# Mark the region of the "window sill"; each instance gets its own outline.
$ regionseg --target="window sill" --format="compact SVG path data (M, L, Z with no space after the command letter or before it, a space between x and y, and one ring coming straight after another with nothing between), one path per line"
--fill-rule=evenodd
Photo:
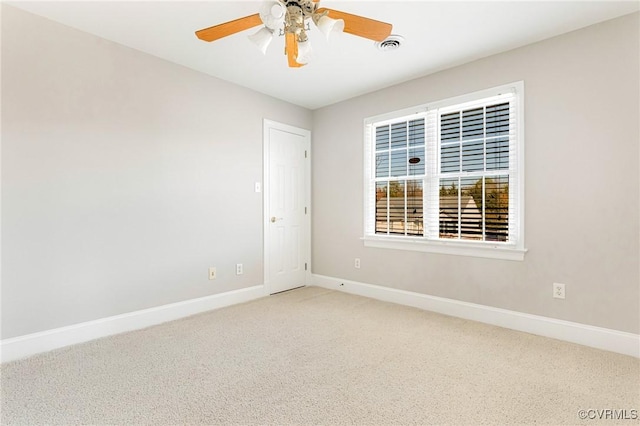
M362 238L365 247L370 247L401 250L419 251L423 252L443 254L486 258L517 261L523 261L527 249L517 248L513 246L499 245L466 243L457 241L437 241L400 237L367 236Z

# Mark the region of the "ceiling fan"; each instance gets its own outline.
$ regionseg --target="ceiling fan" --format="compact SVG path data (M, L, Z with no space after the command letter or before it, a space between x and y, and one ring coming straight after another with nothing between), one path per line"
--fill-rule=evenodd
M265 0L258 13L231 21L196 31L196 35L199 39L209 42L264 24L263 28L248 38L253 42L265 53L268 46L277 31L285 36L285 54L287 55L289 67L300 67L306 65L309 61L311 49L307 34L310 28L311 20L328 39L330 33L343 31L350 34L381 42L391 34L392 25L384 22L327 8L319 8L319 0Z

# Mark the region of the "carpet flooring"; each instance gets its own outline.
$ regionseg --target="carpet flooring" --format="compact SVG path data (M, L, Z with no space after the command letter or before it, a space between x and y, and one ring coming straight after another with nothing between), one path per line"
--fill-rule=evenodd
M1 424L80 424L276 424L325 425L352 424L385 425L408 424L554 424L638 424L633 418L640 408L640 359L384 302L315 287L307 287L137 331L120 334L1 365ZM581 420L579 410L587 410L589 419Z

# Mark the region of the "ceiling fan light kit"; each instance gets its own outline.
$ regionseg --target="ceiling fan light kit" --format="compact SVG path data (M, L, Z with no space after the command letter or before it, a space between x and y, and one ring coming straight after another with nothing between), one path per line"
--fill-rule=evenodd
M307 40L298 42L298 52L296 58L296 62L303 65L309 63L312 54L312 50L311 43Z
M334 32L344 32L376 41L381 42L391 34L392 25L387 23L327 8L318 8L319 0L265 0L260 9L259 13L196 31L196 36L203 41L210 42L262 24L265 26L248 38L265 54L276 30L283 30L285 37L285 54L288 59L289 66L294 68L303 66L310 61L312 50L306 31L309 27L307 21L312 21L328 40L330 34Z
M325 35L326 39L329 40L330 33L340 33L344 31L344 20L340 19L332 19L325 15L323 15L318 18L314 17L313 21L321 32Z
M266 28L274 30L281 28L285 20L286 9L284 5L279 1L270 1L266 0L263 4L260 11L259 15Z
M254 34L248 36L248 39L254 43L262 52L264 54L266 54L266 51L273 38L273 30L266 27L264 27Z

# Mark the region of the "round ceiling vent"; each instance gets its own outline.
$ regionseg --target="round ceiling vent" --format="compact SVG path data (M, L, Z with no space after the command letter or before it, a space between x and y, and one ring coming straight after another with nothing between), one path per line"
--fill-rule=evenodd
M376 45L379 50L386 51L398 50L404 41L404 37L397 35L391 35L384 40L380 42L376 42Z

